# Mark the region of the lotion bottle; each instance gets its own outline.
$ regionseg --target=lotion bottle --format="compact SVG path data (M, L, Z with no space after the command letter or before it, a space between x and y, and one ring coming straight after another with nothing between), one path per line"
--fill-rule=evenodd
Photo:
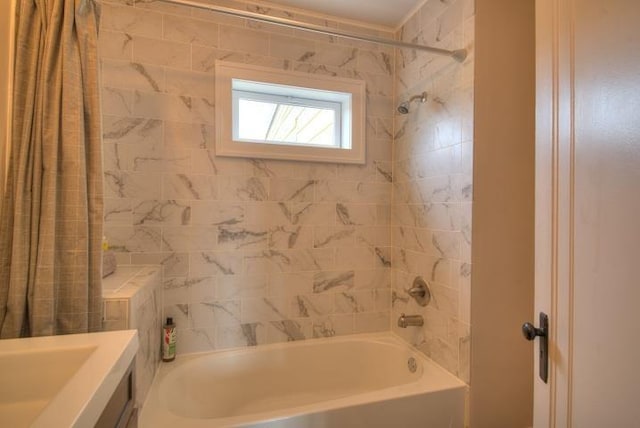
M169 362L174 360L176 355L176 327L171 317L166 318L166 323L163 327L162 352L162 360L165 362Z

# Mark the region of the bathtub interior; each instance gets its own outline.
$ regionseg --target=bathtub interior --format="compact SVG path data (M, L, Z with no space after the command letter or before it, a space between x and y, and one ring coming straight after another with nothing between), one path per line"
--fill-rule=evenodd
M375 426L376 421L389 420L394 415L404 421L404 412L411 409L412 418L420 428L426 417L421 410L426 395L434 409L439 409L437 421L462 420L466 385L391 333L377 333L264 346L253 349L240 349L179 356L175 362L161 367L149 397L142 410L140 427L180 426L185 427L231 426L266 426L281 427L285 420L295 424L290 426L307 426L305 421L335 418L337 422L322 426L347 426L338 421L368 417L367 425L352 426ZM373 418L374 410L381 413ZM457 423L444 426L463 426ZM416 364L408 364L411 357Z
M240 352L223 354L213 358L202 356L190 360L173 370L164 380L160 393L161 399L170 411L182 416L200 418L217 418L272 411L355 395L413 382L420 378L423 369L419 363L413 373L404 362L413 356L408 351L398 356L398 348L389 344L358 341L337 343L307 343L285 349L281 346L255 353Z

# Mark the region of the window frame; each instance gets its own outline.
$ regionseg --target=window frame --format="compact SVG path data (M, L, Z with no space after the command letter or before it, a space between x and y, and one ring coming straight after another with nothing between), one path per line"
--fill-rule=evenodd
M217 60L215 66L215 82L216 88L215 110L216 138L215 147L217 156L242 157L358 164L365 164L366 85L362 80L282 70L247 64L234 63ZM233 92L234 80L257 84L278 85L282 87L282 92L273 95L310 99L309 94L325 92L326 98L318 97L318 101L340 102L342 107L340 119L342 126L341 147L332 147L297 144L284 144L275 142L253 141L234 139L234 97ZM290 87L296 87L292 95L288 93ZM349 95L338 96L335 92Z

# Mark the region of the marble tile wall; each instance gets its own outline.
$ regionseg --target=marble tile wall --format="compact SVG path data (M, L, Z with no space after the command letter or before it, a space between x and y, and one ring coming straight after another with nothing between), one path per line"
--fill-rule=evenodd
M104 0L100 42L101 48L105 173L105 233L121 264L162 264L164 316L173 316L178 326L178 352L189 352L389 329L391 297L391 219L394 65L392 48L302 32L150 0ZM361 166L216 157L214 150L214 63L216 59L308 72L363 79L367 84L367 165ZM357 31L378 32L280 10L221 0L218 4Z
M392 329L441 365L469 383L470 321L470 302L473 120L473 68L474 0L428 0L401 29L398 35L401 40L450 49L468 48L469 55L462 65L449 58L406 50L398 50L396 54L396 104L424 91L429 93L426 104L413 103L409 115L396 115L393 171L394 183L392 211L393 270L392 289ZM433 298L429 306L422 308L406 292L417 275L429 281ZM422 314L425 319L424 327L397 328L396 320L402 312L409 314Z
M119 271L104 280L103 297L104 309L103 330L108 331L130 329L136 329L138 333L139 347L136 357L135 375L136 381L136 406L142 407L161 360L160 349L162 321L162 291L160 266L121 266Z
M131 309L129 328L138 329L139 349L136 356L136 369L137 407L141 408L149 391L161 359L160 344L162 339L161 335L162 317L162 298L161 277L158 267L146 267L128 283L129 287L136 287L140 290L130 300Z

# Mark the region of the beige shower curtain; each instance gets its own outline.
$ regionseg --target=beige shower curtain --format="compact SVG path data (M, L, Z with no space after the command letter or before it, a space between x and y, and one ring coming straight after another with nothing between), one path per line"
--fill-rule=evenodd
M97 42L99 7L93 0L18 0L18 7L11 149L8 181L1 209L0 238L0 337L36 336L97 331L101 326L101 304L102 170Z

